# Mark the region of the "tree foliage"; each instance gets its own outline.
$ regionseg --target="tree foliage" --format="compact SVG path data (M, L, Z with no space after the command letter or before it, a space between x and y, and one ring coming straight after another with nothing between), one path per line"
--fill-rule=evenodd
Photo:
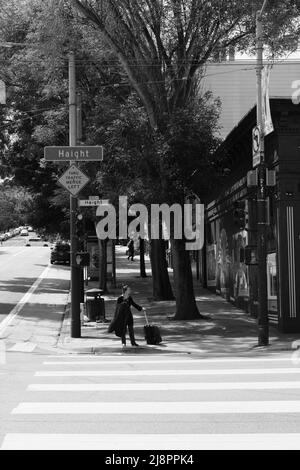
M171 115L174 110L183 106L195 95L195 77L216 51L232 45L241 50L254 48L255 19L257 10L262 7L262 2L253 0L244 1L234 0L125 0L121 2L117 0L69 0L89 22L95 26L122 65L143 103L146 109L153 128L164 126L165 115ZM287 47L296 47L299 29L299 0L276 0L271 2L266 19L268 33L266 39L275 52Z
M24 188L16 188L8 181L3 181L0 186L0 232L15 228L28 222L28 216L33 208L33 199L30 193Z

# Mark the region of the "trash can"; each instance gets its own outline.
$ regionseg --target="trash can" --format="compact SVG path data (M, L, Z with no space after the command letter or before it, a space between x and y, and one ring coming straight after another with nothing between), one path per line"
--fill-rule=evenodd
M105 321L105 308L104 299L100 296L103 294L103 290L97 289L91 289L87 291L86 292L86 314L90 321L94 322L97 321Z

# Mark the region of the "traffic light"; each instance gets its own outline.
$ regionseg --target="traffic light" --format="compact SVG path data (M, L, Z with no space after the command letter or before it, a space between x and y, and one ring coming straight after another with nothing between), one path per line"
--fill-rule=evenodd
M76 217L76 226L75 230L76 236L77 237L79 241L83 241L83 240L85 236L85 226L83 214L79 212Z
M233 215L234 219L234 223L239 229L240 230L244 230L246 226L248 221L247 218L247 214L245 208L245 202L246 201L242 200L240 201L236 201L234 204L234 210Z

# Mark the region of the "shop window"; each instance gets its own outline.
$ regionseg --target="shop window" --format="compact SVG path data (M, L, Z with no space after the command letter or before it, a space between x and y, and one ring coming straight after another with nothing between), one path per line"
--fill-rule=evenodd
M268 310L271 311L277 312L277 297L278 293L277 286L277 270L276 255L277 254L273 253L268 255L267 260L267 269L268 291Z

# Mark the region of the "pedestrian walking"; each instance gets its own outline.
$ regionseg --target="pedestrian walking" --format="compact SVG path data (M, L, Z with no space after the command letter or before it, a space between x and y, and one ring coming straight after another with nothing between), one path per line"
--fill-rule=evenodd
M128 260L134 261L134 256L135 252L134 247L134 242L132 238L128 243L127 245L128 251Z
M116 336L121 337L122 347L126 347L126 334L128 329L129 336L132 346L139 347L135 340L134 327L134 323L133 316L131 311L131 307L135 308L139 311L146 310L139 305L135 303L131 295L131 289L128 285L124 285L122 289L122 294L117 300L116 309L114 317L108 329L108 332L115 332Z

